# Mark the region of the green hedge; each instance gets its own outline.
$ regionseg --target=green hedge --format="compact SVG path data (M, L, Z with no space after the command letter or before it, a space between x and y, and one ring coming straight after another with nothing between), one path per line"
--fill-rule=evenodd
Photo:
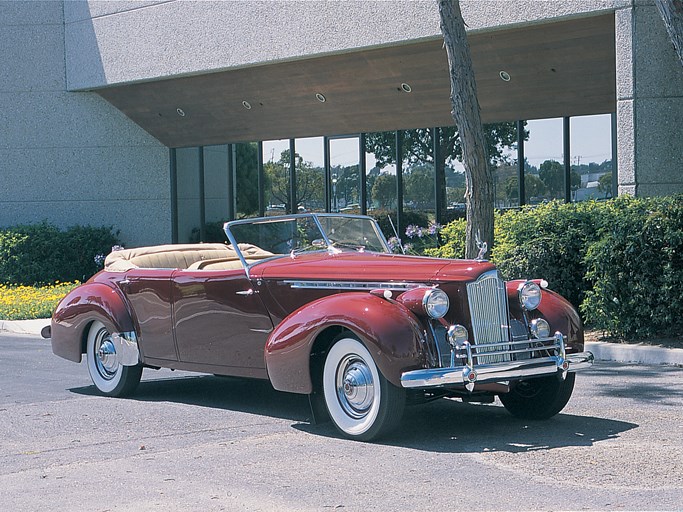
M683 195L669 197L637 199L625 197L606 203L601 210L599 233L599 239L588 248L585 260L587 270L586 279L589 285L580 310L588 323L618 336L645 337L656 335L667 336L682 336L683 330Z
M85 280L101 269L101 261L111 250L112 246L119 245L118 232L114 233L111 227L99 227L75 226L63 231L46 222L37 224L0 228L0 283L24 285L49 284L56 281L69 282L77 280L81 281Z
M552 288L560 293L578 308L584 301L587 285L584 280L586 273L585 255L589 246L597 240L598 234L596 222L600 218L603 206L597 202L565 203L555 201L534 207L526 207L521 210L508 211L497 218L495 230L495 244L491 257L506 278L533 278L542 277L550 283Z
M641 337L656 335L683 336L683 195L661 198L634 198L627 196L604 202L561 203L553 202L495 215L495 245L491 258L505 278L544 278L558 292L579 308L588 325L618 336ZM461 220L446 225L441 233L441 246L425 252L438 257L459 258L464 256L465 222Z

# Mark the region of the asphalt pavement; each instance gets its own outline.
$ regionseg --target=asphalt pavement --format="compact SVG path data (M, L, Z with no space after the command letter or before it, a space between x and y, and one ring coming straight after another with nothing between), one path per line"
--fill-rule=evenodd
M340 438L330 424L312 425L306 396L275 392L267 382L147 369L136 395L126 399L100 397L92 385L85 366L60 359L51 353L49 341L35 335L2 333L0 337L0 497L0 510L15 512L46 510L53 512L92 511L283 511L560 510L680 510L683 498L683 368L601 362L579 375L573 397L562 413L545 422L531 422L513 419L500 404L478 405L443 399L408 408L397 433L379 443L358 443Z

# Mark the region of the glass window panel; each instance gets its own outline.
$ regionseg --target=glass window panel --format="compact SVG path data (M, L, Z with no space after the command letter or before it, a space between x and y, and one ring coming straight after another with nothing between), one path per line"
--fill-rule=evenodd
M266 205L266 215L280 215L288 212L290 203L289 194L289 168L290 164L289 151L289 139L270 141L263 142L264 166L265 181L264 194Z
M396 209L397 193L395 155L395 132L376 132L366 134L366 185L368 205L367 209L368 213L377 219L385 236L389 238L395 236L388 220L390 216L395 226L397 225Z
M572 117L570 123L571 168L572 172L571 181L572 186L571 193L572 201L581 201L591 199L605 199L613 196L612 185L612 147L611 118L610 114Z
M564 199L565 195L564 191L565 183L563 157L563 119L558 117L553 119L533 120L528 122L527 127L530 136L525 144L525 195L527 204L536 204L543 201L553 199Z
M403 159L402 163L403 175L403 206L405 212L418 211L428 213L433 219L435 210L435 173L433 155L433 141L432 130L427 129L404 130L403 143Z
M502 143L497 146L498 155L490 155L492 168L493 180L494 207L499 209L516 208L519 206L518 152L516 142L511 142L511 147ZM500 138L506 135L507 141L517 140L517 128L516 123L500 123L493 125L485 125L486 133L495 133Z
M186 243L199 240L199 236L201 220L200 201L199 158L199 147L181 148L176 150L177 199L178 225L178 243Z
M492 170L494 179L494 207L500 209L515 208L519 206L519 183L517 161L508 161L498 163Z
M324 140L322 136L321 137L295 139L296 161L296 173L297 197L300 211L306 211L325 212L324 173Z
M359 204L360 196L359 148L359 137L354 137L329 140L330 150L331 185L331 210L334 212L361 213Z
M228 146L224 145L204 146L204 179L205 213L205 231L204 242L221 242L228 240L222 228L225 221L229 220L229 202L231 198L228 189Z
M258 148L256 143L241 143L233 145L236 157L235 179L236 209L236 217L239 218L258 216L259 212L258 152Z
M465 214L465 194L466 184L464 171L464 167L461 161L460 149L455 143L455 129L452 127L440 127L439 132L440 137L439 140L440 148L439 152L443 162L446 185L446 220L447 222L457 218L464 218Z

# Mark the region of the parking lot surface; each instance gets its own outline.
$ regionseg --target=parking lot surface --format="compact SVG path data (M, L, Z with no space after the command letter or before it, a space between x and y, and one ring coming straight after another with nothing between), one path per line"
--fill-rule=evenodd
M275 392L268 383L178 372L146 370L136 396L125 400L97 396L84 364L78 365L53 356L48 341L32 336L0 334L0 509L8 511L261 510L591 510L680 510L683 504L683 368L598 362L592 370L579 374L573 398L561 414L546 422L527 422L512 418L499 404L469 405L447 399L409 408L397 434L377 444L360 443L339 438L331 424L311 425L307 397Z

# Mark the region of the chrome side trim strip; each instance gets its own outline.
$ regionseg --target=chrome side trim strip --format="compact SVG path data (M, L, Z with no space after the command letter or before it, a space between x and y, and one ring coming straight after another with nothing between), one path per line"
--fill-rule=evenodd
M560 356L554 356L521 361L487 364L474 366L474 379L471 375L473 370L467 366L459 366L448 368L423 369L404 372L401 377L401 385L405 388L425 388L505 381L529 377L560 374L565 371L574 372L590 368L593 363L594 357L591 352L580 352L582 353L567 354L565 359ZM562 369L565 362L569 364L567 370Z
M133 330L132 332L113 333L111 338L114 345L117 359L119 363L124 366L136 366L139 362L139 353L136 334Z
M396 290L404 291L420 287L425 287L426 285L418 283L396 282L367 282L345 281L321 281L285 280L284 283L289 284L291 288L300 289L335 289L344 290L367 291L378 289Z

